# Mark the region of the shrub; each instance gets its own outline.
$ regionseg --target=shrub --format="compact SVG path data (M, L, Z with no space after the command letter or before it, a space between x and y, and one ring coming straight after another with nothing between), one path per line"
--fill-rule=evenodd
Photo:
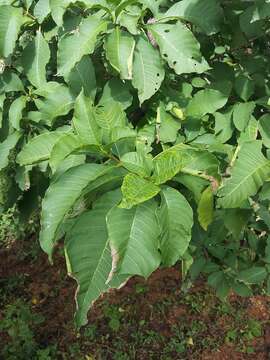
M270 240L267 235L270 224L269 205L270 184L269 45L268 41L270 5L267 1L187 0L178 1L118 0L56 0L22 1L0 0L0 105L2 121L0 171L12 166L14 173L11 182L23 214L31 214L42 198L40 245L52 261L54 247L63 237L68 271L78 281L76 322L78 327L86 324L88 308L102 293L113 287L120 287L132 274L147 277L160 266L172 266L181 260L187 287L201 273L208 275L208 283L216 289L219 297L225 298L231 289L242 295L251 295L251 284L270 284Z

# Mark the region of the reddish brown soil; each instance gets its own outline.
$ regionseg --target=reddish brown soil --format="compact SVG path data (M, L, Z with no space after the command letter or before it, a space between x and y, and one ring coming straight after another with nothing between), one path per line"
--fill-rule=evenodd
M113 354L115 350L112 344L115 338L120 338L128 346L132 345L132 334L138 330L139 322L144 320L148 331L153 331L162 336L164 344L152 343L149 348L146 343L143 348L136 349L134 357L129 358L138 360L159 359L165 345L174 335L174 327L185 323L187 328L195 321L204 323L204 329L198 336L194 335L188 351L184 354L173 354L166 359L237 360L248 359L265 360L270 359L270 298L265 296L254 296L248 299L241 299L234 295L230 299L232 307L243 309L243 318L260 320L263 325L263 335L251 341L256 353L248 354L239 351L236 345L224 342L225 335L232 325L232 318L231 314L218 313L217 308L218 300L213 296L208 296L209 289L205 287L203 282L199 282L189 291L189 295L195 299L201 297L205 302L197 309L187 301L180 289L180 275L177 268L158 270L147 281L137 278L131 279L125 287L120 290L111 292L98 301L89 315L89 321L97 326L98 332L96 338L92 341L83 343L75 332L72 319L75 308L74 295L76 285L73 280L66 276L63 258L57 255L54 266L49 265L46 256L40 253L34 261L28 257L18 261L18 248L0 252L0 279L7 279L21 274L25 279L23 287L9 296L9 301L20 297L30 304L33 312L42 314L46 320L36 330L36 338L41 347L56 343L60 352L67 353L69 345L79 341L82 351L86 354L93 354L93 359L114 359ZM109 305L121 308L121 330L114 334L108 327L108 319L104 314L104 307ZM209 349L200 343L206 338L213 342ZM0 347L7 340L3 333L0 342ZM138 291L138 286L142 286L143 291ZM99 354L101 349L103 355L99 358ZM64 358L59 355L59 359Z

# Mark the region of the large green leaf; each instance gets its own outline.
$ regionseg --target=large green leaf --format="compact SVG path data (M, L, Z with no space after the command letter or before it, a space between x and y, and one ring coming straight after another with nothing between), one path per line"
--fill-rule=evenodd
M15 47L16 41L21 27L24 21L22 8L13 7L8 5L0 6L0 58L3 57L5 58L12 54Z
M71 34L67 34L62 38L60 39L59 44L57 59L58 67L58 74L64 76L68 76L70 72L74 67L81 59L85 55L93 53L98 35L106 30L107 25L106 21L93 16L89 16L83 20L78 30Z
M132 103L133 98L132 97L130 93L130 87L128 83L127 82L123 83L120 79L114 78L113 78L106 83L103 90L102 96L99 102L99 105L103 105L105 106L111 103L112 102L118 102L121 106L123 110L124 110L129 107Z
M190 22L197 26L204 32L208 35L214 34L219 31L223 18L223 13L220 4L219 0L209 0L205 1L197 0L182 0L171 6L167 12L162 16L167 17L178 17L185 20Z
M52 259L52 254L56 239L57 231L64 218L74 205L77 200L86 192L98 187L102 184L111 180L111 176L116 167L112 166L109 166L94 164L84 164L70 169L65 173L56 181L51 184L48 189L43 200L42 205L41 223L40 242L42 249L48 254L50 259Z
M144 36L140 36L137 41L135 49L133 69L134 72L133 75L132 83L135 88L138 89L138 94L140 102L141 103L153 96L157 92L160 87L165 75L165 73L160 57L159 53Z
M186 116L196 117L200 118L206 114L211 114L215 113L218 109L222 108L227 102L228 96L222 92L214 89L205 89L197 92L192 99L188 105L186 112Z
M94 102L96 91L96 81L95 70L90 56L85 55L75 66L71 71L69 75L65 77L66 82L68 83L70 87L75 93L79 95L79 94L83 88L85 96L91 97Z
M43 37L40 30L38 30L35 37L27 46L24 50L22 56L22 64L28 79L35 87L39 87L46 83L46 66L49 61L50 57L50 52L49 45Z
M73 108L75 99L72 93L69 88L62 84L56 83L47 83L45 88L40 88L35 92L45 97L45 99L36 103L41 116L42 121L47 124L51 126L53 122L57 117L68 114L69 111ZM48 87L52 84L51 88Z
M50 11L50 0L39 0L36 4L34 10L34 15L37 19L39 23L42 23L47 16L49 15Z
M127 32L123 31L117 26L111 34L107 38L105 42L105 46L106 56L112 66L120 75L121 79L132 79L132 75L133 71L132 67L133 65L133 57L135 45L135 41L133 37Z
M136 205L144 202L154 197L160 192L160 188L153 183L135 174L131 174L126 175L121 188L123 197L120 207L129 209Z
M161 192L161 197L162 201L157 213L161 229L161 234L160 247L162 258L162 263L167 266L173 266L187 250L191 237L191 231L193 224L193 212L188 202L182 194L175 189L168 187L164 187Z
M264 114L259 120L259 131L261 135L263 143L267 148L270 148L270 115L268 114Z
M26 96L20 96L12 102L12 103L9 110L9 121L13 128L19 131L20 129L20 122L22 118L23 115L22 114L24 109L26 105L27 100Z
M116 207L112 208L107 216L107 223L109 238L113 261L110 278L114 273L128 275L140 275L146 278L160 265L160 255L158 251L158 241L159 233L156 215L157 204L154 199L130 209L123 209Z
M22 134L20 132L16 131L11 134L1 143L0 144L0 171L6 167L8 166L9 160L9 155L11 151L16 145L20 138Z
M112 137L112 132L114 128L119 127L125 127L127 124L127 120L126 115L120 103L111 101L101 105L101 106L97 107L96 112L96 119L97 123L102 130L102 139L104 143L111 143Z
M13 72L9 70L5 70L5 72L1 75L0 76L0 94L5 93L3 92L19 91L23 91L24 89L23 83L22 82L18 76L18 75Z
M220 205L225 208L235 208L241 206L244 200L248 199L248 197L255 195L259 189L270 176L270 161L264 157L261 151L262 145L262 141L252 141L243 143L239 152L238 157L232 169L230 178L225 181L218 194L222 198L218 201Z
M96 120L95 109L92 101L89 97L85 96L83 90L82 90L80 94L77 98L75 102L74 112L73 125L76 131L81 138L83 142L90 144L99 144L101 140L101 132Z
M65 247L68 265L68 269L71 274L78 282L78 289L76 293L76 297L77 309L75 319L77 327L85 325L87 321L87 313L89 309L93 304L96 299L111 287L119 287L123 281L123 277L116 276L109 285L106 283L112 266L112 261L106 224L106 216L108 212L120 199L120 190L105 193L94 205L93 210L86 212L80 216L66 238Z
M68 134L63 134L54 145L51 151L49 163L53 173L56 171L61 164L68 156L72 154L83 150L87 150L87 144L83 143L82 139L79 136L72 133L66 133Z
M59 131L44 133L33 138L29 141L26 144L18 155L17 158L17 162L22 166L34 164L49 159L52 149L56 142L63 136L63 132Z
M185 165L187 161L187 157L190 149L189 146L182 144L178 144L164 151L159 154L153 159L154 169L153 175L153 179L156 184L161 184L173 178Z
M180 22L174 25L170 24L157 24L149 25L148 28L159 46L162 57L167 61L169 65L177 74L190 73L196 72L201 73L207 70L209 67L207 63L200 53L200 45L190 30L185 25Z
M253 102L248 102L246 103L241 103L237 104L234 106L233 115L233 121L236 128L240 131L244 131L247 126L255 107L255 103Z
M248 269L240 271L238 275L238 279L243 282L249 284L255 284L260 283L265 280L265 279L267 276L267 272L265 267L264 267L255 266Z

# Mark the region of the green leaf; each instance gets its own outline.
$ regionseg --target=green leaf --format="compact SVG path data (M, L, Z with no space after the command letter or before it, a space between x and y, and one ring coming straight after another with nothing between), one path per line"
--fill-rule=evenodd
M2 57L6 58L13 53L20 29L24 21L22 8L13 7L8 5L3 5L5 6L0 6L0 58Z
M200 28L204 32L208 35L211 35L218 32L223 21L223 13L222 9L218 0L209 0L205 1L197 0L185 0L178 2L170 7L168 11L162 16L167 17L179 17L182 21L182 19L192 23Z
M243 297L248 297L252 296L252 291L248 286L243 283L239 282L235 282L232 287L236 294Z
M139 0L139 2L143 4L143 8L145 9L146 8L150 9L153 15L156 16L159 14L159 7L162 2L162 0L154 0L156 1L150 0Z
M220 196L219 203L223 208L235 208L242 205L243 201L256 194L260 187L263 185L264 181L268 179L270 175L270 161L264 157L261 151L262 145L262 141L251 141L242 144L238 157L232 169L231 177L225 181L217 194Z
M198 219L200 224L205 231L207 231L208 226L212 223L214 215L214 200L213 191L211 187L212 186L208 186L204 191L201 196L198 206Z
M75 99L69 88L62 84L58 83L47 83L44 89L40 87L36 93L41 94L45 96L45 100L43 100L36 104L41 115L41 119L45 124L52 125L55 119L60 116L65 115L73 108ZM54 84L50 89L49 84ZM43 89L45 92L42 94Z
M125 278L115 276L111 284L107 284L106 281L112 268L112 262L107 230L106 223L106 216L108 212L120 199L120 190L105 193L98 201L94 203L93 209L81 215L75 223L68 235L65 241L65 250L69 266L69 271L76 280L78 284L78 289L76 293L76 299L77 309L75 319L77 327L81 327L87 323L87 313L89 309L93 304L97 298L112 287L119 287Z
M0 143L0 171L7 167L9 163L9 155L11 151L15 147L21 136L21 133L16 131L9 135L4 141Z
M161 85L164 79L165 73L160 57L159 53L144 36L140 36L137 41L135 49L133 69L133 76L132 83L135 88L138 89L138 93L139 99L141 104L146 100L153 96L157 92Z
M49 14L50 12L50 0L39 0L36 4L34 10L34 15L37 19L40 24L42 23Z
M267 272L265 268L265 267L254 266L250 268L245 270L240 271L238 275L238 279L241 281L242 281L247 284L255 284L260 283L265 280L265 279L267 276Z
M173 266L187 250L191 237L191 231L193 224L193 211L185 197L179 192L177 190L170 187L164 187L161 192L161 197L162 201L157 213L161 230L160 250L162 255L162 263L166 266Z
M25 72L28 79L37 89L46 83L46 66L49 61L50 57L50 52L49 45L43 37L40 31L38 30L34 39L27 45L22 54L22 64Z
M165 110L163 106L159 106L157 110L157 118L156 122L159 127L158 131L158 135L159 139L162 143L175 142L178 134L178 130L181 128L181 124L179 120L178 121L171 115L167 112Z
M240 75L236 78L234 88L235 86L235 90L239 96L243 101L248 101L250 97L254 94L255 85L254 81L253 81L246 76L242 75Z
M97 123L94 106L92 101L89 97L85 96L82 89L80 94L77 98L75 102L74 111L73 125L76 131L81 138L84 143L88 144L100 144L101 138L101 132Z
M266 114L259 118L259 131L262 138L263 144L268 148L270 148L270 115L268 114Z
M186 73L202 73L209 69L209 67L206 61L202 56L200 52L200 46L190 30L185 25L180 22L174 25L170 24L160 24L148 25L148 28L158 45L163 58L167 61L169 65L178 75Z
M132 97L130 93L130 88L127 82L125 83L120 80L116 78L112 78L114 79L109 80L104 87L102 96L99 102L99 105L105 106L111 103L112 102L118 102L121 106L123 110L124 110L129 107L132 103L133 98Z
M221 112L217 112L214 114L215 118L215 135L218 140L222 143L226 143L232 136L234 128L233 126L232 117L232 109L230 109L222 113Z
M129 174L125 176L121 189L123 197L122 201L119 207L129 209L136 205L144 202L154 197L160 192L160 188L153 183L135 174Z
M49 159L52 149L56 142L63 136L63 132L57 131L52 132L44 133L35 137L28 141L21 151L17 157L17 162L22 166L34 164Z
M68 134L63 134L54 145L51 151L49 163L53 173L56 172L56 171L63 161L70 155L74 153L78 152L82 150L89 150L89 145L87 148L87 144L83 143L81 138L77 135L75 135L72 133L66 133Z
M190 148L186 145L182 144L178 144L162 152L156 156L153 160L154 168L153 179L156 184L161 184L171 179L185 166L187 158L187 153Z
M3 92L22 91L25 89L22 82L18 76L18 75L13 72L9 70L7 70L3 73L5 74L0 75L0 94L5 93Z
M63 22L63 16L67 8L70 4L75 2L75 0L49 0L50 10L51 8L51 14L53 19L58 26L62 26Z
M56 241L57 230L64 219L75 203L83 194L91 189L96 188L102 184L111 180L109 173L116 169L111 166L100 165L96 164L83 164L69 170L65 173L55 182L51 183L46 193L42 203L41 225L40 240L41 247L48 255L51 261L52 259L52 254Z
M121 162L126 169L140 176L145 177L149 177L151 173L152 167L152 158L150 155L146 156L142 156L136 152L128 152L121 157Z
M146 278L160 265L160 255L158 251L158 238L159 234L156 213L157 205L155 201L151 200L128 210L115 207L107 214L107 225L112 256L113 260L110 278L113 274L136 275L140 275Z
M234 106L233 115L233 121L236 128L240 131L244 131L250 119L255 107L255 103L253 102L249 102L247 103L241 103L237 104Z
M74 67L82 58L85 55L93 53L97 39L98 35L106 30L107 25L106 21L96 18L98 17L90 16L83 20L79 27L75 32L71 34L67 34L59 40L59 44L57 57L58 69L58 75L68 76L71 71Z
M96 90L96 81L95 70L90 56L83 56L82 58L75 66L71 71L69 75L65 77L66 82L67 82L72 90L73 90L78 96L83 88L84 91L84 96L91 97L93 101L95 100Z
M11 105L9 111L9 121L13 128L19 131L20 129L20 122L22 119L22 114L24 109L26 105L27 100L26 96L20 96L20 97L14 100Z
M135 41L133 37L127 32L121 30L118 25L113 31L107 38L104 45L106 53L106 56L112 66L120 75L120 79L132 79L133 68L133 57L135 45Z
M96 119L97 123L102 130L102 138L104 143L111 144L112 130L117 127L125 127L127 123L126 115L122 108L121 104L117 102L111 102L98 107L96 110Z
M228 97L227 95L220 91L212 89L204 89L199 91L195 94L190 102L187 107L186 112L186 116L196 117L200 118L207 114L214 114L217 110L221 108L227 103Z

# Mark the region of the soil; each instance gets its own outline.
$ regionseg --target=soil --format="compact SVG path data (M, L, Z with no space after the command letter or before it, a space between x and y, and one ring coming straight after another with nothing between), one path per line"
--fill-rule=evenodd
M84 328L79 335L75 330L73 320L75 308L74 296L76 288L75 282L67 276L63 257L58 254L52 267L44 254L21 256L17 245L0 253L0 279L6 288L11 280L17 277L23 278L22 284L6 291L5 303L0 304L0 322L6 305L20 298L31 306L32 313L42 314L46 321L35 328L35 338L41 348L57 344L57 359L134 359L143 360L154 359L235 360L250 359L265 360L270 359L270 297L259 295L248 298L240 298L233 294L226 305L221 303L203 281L197 282L185 295L181 290L180 271L176 268L157 270L147 281L137 277L132 279L120 290L112 291L97 301L89 314L89 323L96 331L90 339L84 335ZM247 341L243 340L247 322L253 319L262 325L262 334ZM239 334L233 341L228 341L227 334L236 328ZM3 332L0 341L0 349L9 340ZM112 328L113 312L116 312L117 329ZM182 342L185 346L184 351L176 347ZM79 350L70 351L75 343ZM1 293L6 290L2 288Z

